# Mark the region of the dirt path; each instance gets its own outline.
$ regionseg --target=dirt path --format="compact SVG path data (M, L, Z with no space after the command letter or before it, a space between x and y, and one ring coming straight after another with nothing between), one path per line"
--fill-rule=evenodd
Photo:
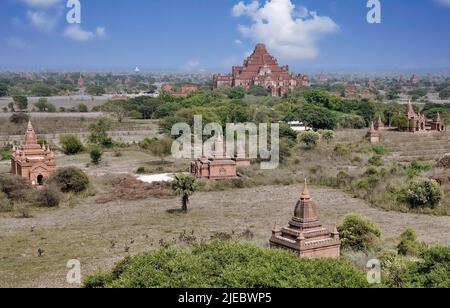
M196 194L192 199L190 212L186 215L170 214L166 211L180 206L177 199L158 200L154 199L122 203L117 202L101 205L95 204L94 199L89 199L74 208L64 208L36 213L34 218L24 220L6 217L0 218L0 286L69 287L65 282L67 270L65 266L69 259L77 259L81 261L83 274L91 273L99 269L111 266L126 255L126 246L132 254L159 247L159 240L169 241L185 230L189 232L193 231L198 238L207 238L218 232L242 232L248 229L254 234L254 243L266 246L274 221L284 224L288 222L301 189L299 186L269 186L258 188ZM340 221L349 212L358 212L371 218L381 226L385 245L393 245L404 227L412 227L416 229L421 240L430 243L450 244L450 217L443 217L385 212L372 208L364 202L332 189L316 188L311 191L319 209L322 222L328 226ZM45 250L43 257L37 258L38 248ZM36 226L32 233L31 226Z

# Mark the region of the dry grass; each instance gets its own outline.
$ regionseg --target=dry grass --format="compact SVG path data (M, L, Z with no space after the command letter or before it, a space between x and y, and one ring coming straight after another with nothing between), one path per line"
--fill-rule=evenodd
M69 259L79 259L82 263L84 275L109 266L126 255L125 248L129 247L129 253L133 254L159 247L160 240L168 242L179 237L183 230L193 231L197 238L209 238L217 233L238 233L250 230L254 236L253 241L260 245L266 245L274 222L287 223L302 187L296 186L274 186L218 192L198 193L192 199L188 215L167 212L180 206L178 198L162 199L151 198L139 201L118 201L100 205L95 203L95 197L86 199L74 208L65 207L55 210L33 212L34 219L3 218L0 228L2 247L0 254L0 274L3 278L0 282L0 286L65 287L66 263ZM384 245L394 245L397 237L405 227L413 227L417 229L420 239L429 243L450 243L450 218L385 212L372 208L360 200L354 199L343 193L332 189L312 189L312 193L318 205L322 220L327 226L341 221L345 214L355 211L367 216L379 223L383 231ZM39 247L45 251L43 258L36 257ZM36 226L34 232L30 232L32 226Z

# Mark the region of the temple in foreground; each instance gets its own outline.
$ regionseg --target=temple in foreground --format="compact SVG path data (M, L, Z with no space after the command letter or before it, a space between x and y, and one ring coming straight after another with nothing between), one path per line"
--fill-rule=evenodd
M277 59L269 54L264 44L257 44L254 51L244 62L243 66L233 66L231 74L219 74L213 76L214 89L225 87L243 87L246 91L252 86L260 86L265 88L270 92L272 96L279 97L283 96L287 92L303 86L309 86L309 77L299 74L290 74L288 66L279 66Z
M25 136L24 144L18 147L13 146L12 150L11 165L11 173L28 179L34 186L40 186L44 184L44 180L50 176L56 169L55 156L53 152L49 147L44 145L42 146L38 144L36 134L30 120L28 124Z
M341 241L335 225L332 232L320 224L317 211L316 205L312 199L309 192L307 183L305 179L304 190L299 199L296 205L293 216L287 227L281 228L276 224L273 229L270 241L270 246L274 248L280 248L294 251L301 258L340 258Z

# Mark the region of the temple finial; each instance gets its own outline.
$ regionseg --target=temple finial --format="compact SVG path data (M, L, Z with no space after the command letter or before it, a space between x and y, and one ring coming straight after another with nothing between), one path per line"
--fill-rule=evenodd
M304 190L303 191L301 195L301 198L304 199L309 199L311 198L308 187L307 179L305 178Z

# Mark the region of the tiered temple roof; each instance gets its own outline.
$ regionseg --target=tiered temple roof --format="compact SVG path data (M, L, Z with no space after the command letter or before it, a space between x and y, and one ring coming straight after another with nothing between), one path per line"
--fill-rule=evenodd
M247 90L252 86L260 86L270 90L273 96L280 96L289 91L301 86L305 86L309 85L309 80L308 76L291 74L288 66L280 66L276 58L269 54L265 45L260 43L256 45L254 52L245 60L243 66L236 66L232 67L232 73L224 75L222 74L215 75L213 78L215 88L226 87L242 87Z
M55 156L52 150L47 145L38 145L37 137L31 122L29 120L24 140L24 144L18 147L13 146L12 150L11 165L11 173L17 175L28 178L33 185L42 185L45 178L49 177L52 172L56 169Z
M304 189L295 207L294 214L287 227L281 228L276 224L273 229L270 241L271 247L278 248L282 248L294 251L301 257L311 258L318 257L339 258L340 254L340 248L341 244L336 226L335 225L331 233L327 228L322 226L319 220L316 205L309 192L307 181L305 179L305 184Z

